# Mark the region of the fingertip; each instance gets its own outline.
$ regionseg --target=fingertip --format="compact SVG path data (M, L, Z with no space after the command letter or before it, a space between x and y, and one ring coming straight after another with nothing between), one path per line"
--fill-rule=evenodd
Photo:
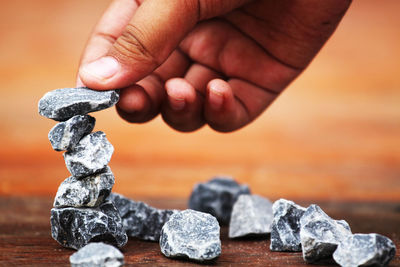
M231 89L228 83L223 80L219 79L214 79L209 82L207 86L207 103L209 108L215 111L221 111L224 109L226 109L227 105L231 102L233 98L233 94Z
M123 89L121 89L120 94L120 99L117 105L120 109L127 113L141 113L145 112L150 109L150 102L146 93L142 87L138 85L136 85Z
M122 69L120 64L116 58L110 56L106 56L85 64L80 67L79 72L79 80L90 88L101 90L105 90L116 89L125 87L129 85L128 83L121 83L121 75Z
M180 111L184 109L188 105L192 104L196 98L196 94L195 90L191 84L185 80L181 78L174 78L167 81L165 85L166 92L168 97L168 103L171 109L175 111Z

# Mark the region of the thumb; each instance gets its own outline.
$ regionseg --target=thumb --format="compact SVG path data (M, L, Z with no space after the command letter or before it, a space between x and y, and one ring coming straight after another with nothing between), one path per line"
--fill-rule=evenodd
M198 21L225 13L248 1L242 0L233 1L229 0L222 1L218 0L188 0L184 1L180 0L147 0L142 3L135 13L132 19L118 38L105 56L82 66L79 71L79 76L82 82L87 86L94 89L114 89L126 87L135 83L149 74L166 60L171 53L179 44L188 32L195 26Z

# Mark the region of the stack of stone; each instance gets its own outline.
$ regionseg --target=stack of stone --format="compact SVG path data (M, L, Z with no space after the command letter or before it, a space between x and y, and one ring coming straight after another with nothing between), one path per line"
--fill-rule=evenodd
M127 241L127 236L123 228L122 221L118 211L112 202L106 199L110 193L114 183L114 176L108 164L114 149L107 139L105 134L100 131L92 133L96 119L86 114L111 107L117 103L119 99L118 91L95 91L83 88L71 88L57 89L45 94L39 101L39 114L48 118L59 121L50 131L48 136L54 151L65 151L64 156L65 163L72 176L63 181L59 187L54 202L54 207L51 211L51 227L52 237L63 246L71 248L78 249L93 241L102 241L118 247L124 246Z

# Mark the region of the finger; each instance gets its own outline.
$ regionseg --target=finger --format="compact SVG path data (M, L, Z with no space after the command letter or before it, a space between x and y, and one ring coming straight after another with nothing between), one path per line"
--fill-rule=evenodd
M93 61L105 55L118 37L121 35L124 29L131 19L138 6L139 1L125 0L114 0L107 9L95 27L86 45L80 61L80 65ZM77 81L77 86L84 86L78 74Z
M205 123L203 115L203 106L207 83L213 79L221 77L221 75L214 71L206 67L199 64L193 64L186 73L184 79L171 79L165 84L168 101L163 107L162 113L164 121L176 130L188 132L196 130L204 125Z
M270 88L270 91L279 92L289 84L300 72L299 70L294 70L279 62L268 54L256 43L238 31L228 23L221 21L214 20L203 22L198 25L183 41L180 46L183 52L188 54L191 59L218 71L229 77L233 77L249 81L263 88Z
M207 84L212 80L218 78L222 78L222 74L219 73L203 65L199 64L193 64L186 73L184 78L203 96L207 95L206 94L206 92Z
M138 84L121 90L120 100L117 106L119 114L126 120L130 122L136 122L140 123L148 121L154 118L160 112L161 104L164 100L165 94L164 85L164 81L174 77L182 76L187 70L189 65L189 60L183 54L178 51L174 51L171 55L159 68L155 70L153 74L138 82Z
M189 0L185 1L177 0L164 1L156 0L147 0L136 11L132 19L122 34L116 41L106 56L81 67L80 72L80 76L83 82L92 88L101 89L111 89L127 87L146 76L161 64L178 45L184 37L195 25L199 20L221 14L231 10L247 1L218 1L214 0L208 1Z
M210 82L207 89L207 99L204 112L207 123L215 130L222 132L228 132L236 130L244 126L252 121L276 98L276 94L272 94L253 84L237 79L232 79L227 82L217 79Z
M167 96L167 103L163 107L162 116L164 121L173 128L180 131L187 132L196 130L203 126L205 123L203 118L202 109L203 98L187 80L180 78L172 78L165 85Z
M117 104L117 110L120 116L127 121L133 123L141 123L146 122L151 120L159 114L162 101L165 97L165 93L163 89L163 82L157 75L153 74L146 77L140 81L135 85L129 87L125 89L121 89L121 96L119 101Z

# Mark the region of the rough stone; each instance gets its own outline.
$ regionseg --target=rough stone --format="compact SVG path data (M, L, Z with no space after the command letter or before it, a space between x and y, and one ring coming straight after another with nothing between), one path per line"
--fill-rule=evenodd
M241 194L250 194L250 191L247 185L239 185L236 181L229 177L216 177L205 183L200 183L195 185L189 200L189 208L195 210L209 213L217 218L221 224L227 224L229 223L233 205Z
M209 214L191 210L185 210L174 214L170 218L164 225L161 232L160 243L161 252L167 257L171 257L186 258L197 261L207 261L217 258L221 253L220 228L217 219Z
M107 167L106 171L102 173L95 174L81 179L77 179L76 177L72 176L63 181L59 187L54 201L54 207L60 208L63 207L95 207L102 203L106 197L110 194L115 181L114 176L109 167Z
M265 235L271 232L271 225L273 217L272 210L272 203L267 199L257 195L240 195L237 200L233 206L229 227L229 237L234 238L246 236L251 235Z
M179 210L169 210L157 209L148 205L145 203L129 199L119 194L111 193L108 199L113 202L120 214L124 228L128 236L151 241L159 241L161 229L170 216Z
M55 125L49 132L48 137L51 143L53 149L57 151L70 150L78 143L81 138L90 133L93 129L95 125L95 118L88 115L77 115L64 122L61 122Z
M387 237L377 234L355 234L347 237L339 244L333 255L334 260L340 265L344 267L371 266L386 266L394 258L396 251L394 243Z
M78 88L67 88L57 89L46 93L40 100L38 106L40 116L41 115L48 118L59 121L64 121L76 115L82 115L111 107L117 103L119 99L119 92L114 90L108 91L97 91L84 87Z
M110 160L113 153L114 149L110 142L107 140L106 136L103 132L99 131L90 134L81 139L77 145L71 150L64 153L64 157L67 168L73 176L79 178L91 175L96 173L101 172L105 169Z
M124 262L124 257L122 253L118 249L113 246L99 242L94 242L87 245L83 247L73 254L71 255L69 259L72 267L116 267L123 266Z
M334 220L327 215L318 205L310 205L304 213L300 220L300 236L304 260L309 263L331 258L338 245L341 241L352 234L349 225L343 220Z
M127 241L127 236L124 230L120 216L117 210L111 202L106 202L95 208L76 208L72 207L62 208L55 208L51 209L51 216L50 220L52 237L60 244L65 247L76 249L79 249L91 242L97 242L101 241L118 247L121 247L125 245Z
M275 201L272 207L273 211L273 221L271 227L271 238L270 247L271 251L301 251L300 230L300 219L303 215L306 210L305 208L298 205L291 201L284 199L280 199Z

